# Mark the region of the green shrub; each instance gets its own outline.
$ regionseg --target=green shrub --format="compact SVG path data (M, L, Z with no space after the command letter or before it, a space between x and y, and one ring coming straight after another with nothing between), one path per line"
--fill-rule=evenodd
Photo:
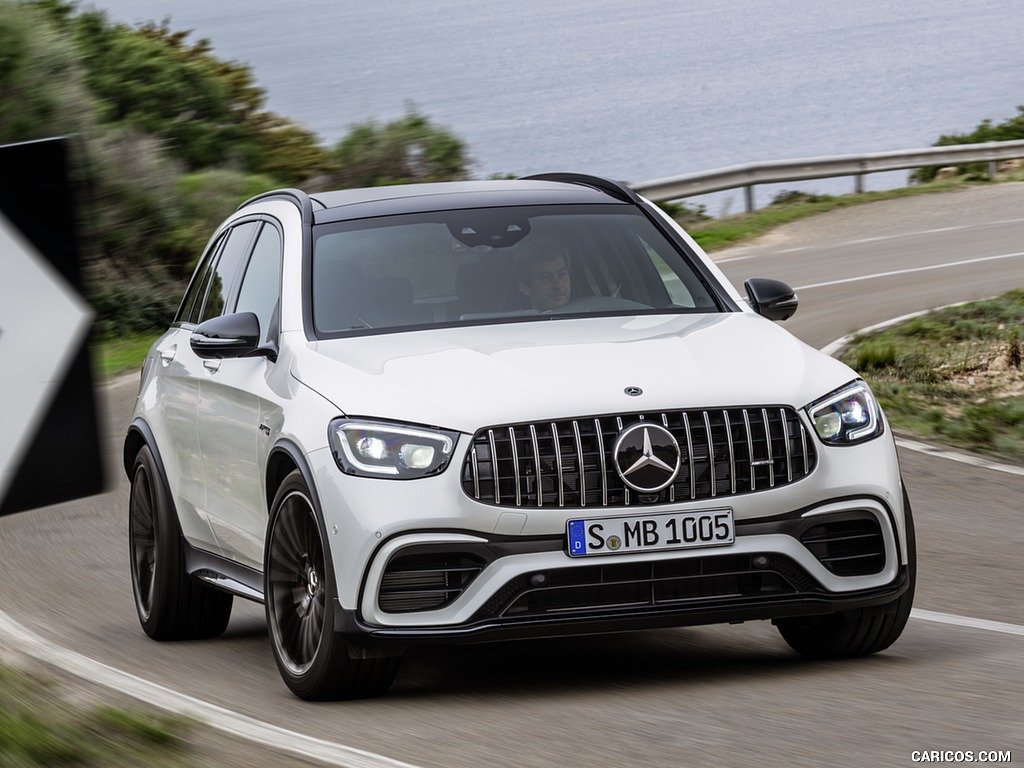
M942 135L932 146L944 146L1024 139L1024 106L1018 106L1016 115L999 124L993 124L990 119L986 119L969 133ZM957 175L965 176L969 179L988 178L987 164L976 163L957 166ZM921 183L933 181L939 169L938 165L915 170L910 177L912 182Z

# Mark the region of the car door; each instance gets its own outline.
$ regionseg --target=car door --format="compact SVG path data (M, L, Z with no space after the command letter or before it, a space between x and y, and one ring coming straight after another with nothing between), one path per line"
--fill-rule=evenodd
M165 436L157 433L157 442L161 449L184 536L197 548L220 554L221 545L211 525L208 511L209 479L203 465L197 418L201 400L201 383L209 374L206 364L190 347L192 330L202 321L222 314L230 297L231 285L237 285L237 274L259 222L254 221L227 229L208 250L180 308L175 328L160 341L156 363L162 367L155 392L163 418Z
M218 262L228 238L226 233L211 243L200 261L171 329L160 338L155 346L155 358L151 364L157 366L153 388L142 394L154 401L146 410L150 415L150 426L154 433L184 536L194 545L204 550L217 551L219 547L204 512L206 494L205 479L198 441L196 415L199 399L199 382L203 370L200 359L193 353L189 345L192 330L200 319Z
M267 519L267 507L264 485L268 411L278 410L268 380L276 364L271 356L204 360L197 414L198 438L206 480L206 511L224 556L250 567L262 569L263 543ZM254 312L260 321L261 343L276 348L278 330L276 316L281 291L282 237L275 223L264 221L254 235L254 244L239 273L238 289L229 299L231 312Z

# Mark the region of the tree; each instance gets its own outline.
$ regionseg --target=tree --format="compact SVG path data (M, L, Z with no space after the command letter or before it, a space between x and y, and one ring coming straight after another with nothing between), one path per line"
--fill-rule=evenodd
M56 26L36 10L18 3L0 0L0 143L11 143L88 130L94 122L93 102L83 82L83 71L74 49L65 45Z
M330 176L333 185L341 187L354 187L464 179L468 176L469 161L463 141L447 130L433 125L430 120L410 107L405 116L382 126L372 121L357 125L335 147L333 157L340 168Z

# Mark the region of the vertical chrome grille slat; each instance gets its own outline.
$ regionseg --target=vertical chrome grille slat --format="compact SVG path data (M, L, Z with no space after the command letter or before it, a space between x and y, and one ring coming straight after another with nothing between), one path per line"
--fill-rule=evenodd
M574 420L572 423L577 453L577 461L579 492L579 503L581 507L586 505L585 459L583 451L582 442L578 421Z
M516 506L522 506L521 495L521 477L515 431L513 427L509 427L508 430L511 450L513 463L513 470L515 486L515 490Z
M808 448L807 444L806 431L801 420L800 425L800 431L802 448L804 471L805 476L810 473L809 463Z
M717 487L715 466L714 447L711 427L709 413L705 410L703 414L709 454L710 485L710 497L715 498L717 491Z
M779 412L783 429L786 459L787 477L787 482L792 482L793 477L792 458L792 452L790 448L790 434L788 421L786 415L785 409L780 408Z
M472 476L474 491L474 497L478 500L481 498L480 493L479 474L477 453L475 444L471 448Z
M463 464L461 482L466 495L482 503L517 508L577 505L611 508L635 506L642 499L645 505L666 504L683 500L715 499L730 495L760 492L799 481L814 471L817 461L816 447L797 410L775 405L620 414L542 422L498 425L481 429L472 439ZM639 495L625 484L613 464L614 433L640 421L665 428L674 436L681 452L687 453L677 478L659 492ZM768 477L761 476L759 486L759 473L768 468ZM764 448L759 447L763 425ZM545 483L558 485L547 488L545 499ZM725 429L724 437L715 431Z
M630 506L630 498L629 489L625 487L624 492L623 502L625 506ZM623 422L621 417L616 417L617 430L621 432L623 428Z
M500 504L500 475L498 467L498 461L495 438L493 428L488 431L488 437L491 455L492 473L494 485L494 492L495 504Z
M761 411L765 430L768 466L769 470L769 487L775 487L775 479L774 460L771 442L771 433L767 409L762 408Z
M674 482L668 486L669 498L670 503L675 501L675 484ZM662 421L662 425L667 429L669 428L669 421L667 412L661 414Z
M607 471L603 433L600 420L595 418L594 421L598 446L599 462L601 471L602 489L602 506L608 506L608 490Z
M693 445L692 441L691 430L687 413L683 412L683 418L689 463L690 491L690 498L695 500L696 496L695 471L693 452Z
M555 457L556 461L557 477L558 486L557 491L559 507L564 507L564 483L563 466L559 439L558 435L557 424L551 421L551 426Z
M736 471L734 445L732 434L731 423L729 416L728 411L723 409L722 413L725 425L726 432L730 470L731 491L732 495L736 493Z
M539 446L535 424L529 426L533 452L536 481L537 507L543 507L543 484L541 462Z
M751 492L756 491L756 482L753 447L753 442L749 414L747 409L743 409L743 419L746 432L747 447L748 451Z

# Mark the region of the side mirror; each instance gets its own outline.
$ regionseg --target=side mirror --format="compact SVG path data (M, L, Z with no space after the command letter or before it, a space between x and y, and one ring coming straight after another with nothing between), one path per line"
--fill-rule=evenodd
M253 312L243 312L212 318L200 324L193 330L190 341L190 346L199 357L209 359L234 358L252 356L259 350L260 329L258 317Z
M765 278L750 278L744 284L751 306L755 312L773 321L779 321L786 320L794 314L798 306L798 297L792 288L784 282Z

